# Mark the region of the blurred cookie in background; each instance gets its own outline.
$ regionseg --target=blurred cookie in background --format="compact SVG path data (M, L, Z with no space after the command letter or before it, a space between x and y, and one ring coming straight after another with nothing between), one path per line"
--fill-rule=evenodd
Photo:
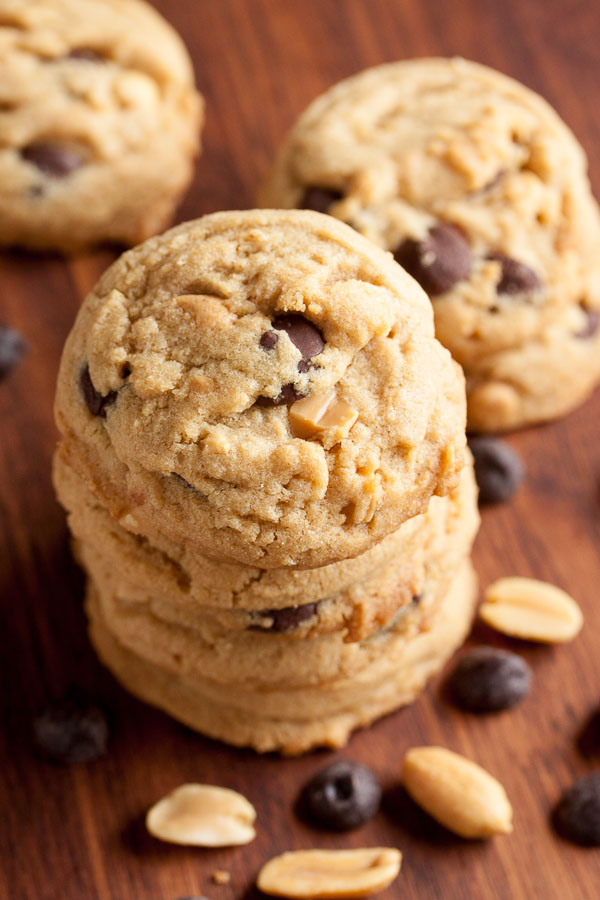
M103 241L132 245L163 229L170 221L176 205L190 183L203 120L203 101L195 88L191 61L180 37L157 12L141 0L0 0L0 244L74 252Z
M543 99L515 81L491 69L462 59L420 59L383 65L344 80L315 100L296 122L279 153L260 195L260 206L313 208L343 220L393 255L430 295L434 310L437 336L463 367L467 379L469 428L475 431L502 431L558 417L582 402L600 378L600 217L589 184L585 154L569 129Z

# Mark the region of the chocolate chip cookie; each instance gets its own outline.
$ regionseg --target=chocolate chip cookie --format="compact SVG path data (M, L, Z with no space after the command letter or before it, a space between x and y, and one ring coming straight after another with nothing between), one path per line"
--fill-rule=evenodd
M63 354L55 409L62 436L60 454L107 511L128 530L149 536L160 534L202 556L266 569L293 566L309 569L360 555L428 506L431 496L452 490L464 463L465 433L464 383L460 369L434 337L431 304L419 286L385 253L344 224L312 211L222 212L182 225L124 254L105 274L83 305Z
M150 5L138 0L0 0L0 244L71 252L101 241L135 244L165 227L191 178L203 116L203 101L195 89L191 64L181 39Z
M294 686L274 683L267 689L248 683L232 686L187 670L186 659L178 659L175 651L167 665L159 665L147 656L149 649L154 654L163 644L154 637L151 644L124 639L109 625L111 597L101 596L93 582L88 585L87 611L90 618L90 635L99 656L128 690L200 732L235 745L250 746L261 752L280 750L287 754L297 754L318 746L340 747L346 743L352 730L367 725L375 719L413 700L429 677L440 668L463 640L470 626L476 592L476 579L469 560L465 559L456 573L446 594L438 597L428 616L413 620L413 627L405 628L400 619L358 645L345 645L347 663L358 653L363 666L328 680L317 679ZM324 637L316 640L322 643L321 658L327 661L330 650Z
M213 561L156 534L154 538L129 532L98 503L79 476L58 456L55 462L54 480L60 501L69 513L69 524L77 558L102 592L124 599L121 605L142 619L159 619L194 633L211 646L220 641L232 648L244 635L278 636L288 641L302 642L318 635L336 633L341 643L357 642L390 622L399 611L426 607L425 588L433 579L441 590L469 549L478 524L475 484L471 465L465 465L457 488L445 497L432 497L426 512L409 519L395 532L358 557L314 569L267 569ZM244 665L244 653L235 653L240 665ZM232 675L231 663L225 667L225 675ZM205 665L216 672L215 664L205 660ZM271 678L270 664L261 668Z
M584 400L600 377L600 217L588 183L585 155L570 130L544 100L520 84L488 68L460 59L424 59L383 65L343 81L313 102L292 128L261 191L261 206L313 208L345 221L393 256L428 292L434 308L437 335L463 367L467 378L469 426L476 431L504 430L560 416Z

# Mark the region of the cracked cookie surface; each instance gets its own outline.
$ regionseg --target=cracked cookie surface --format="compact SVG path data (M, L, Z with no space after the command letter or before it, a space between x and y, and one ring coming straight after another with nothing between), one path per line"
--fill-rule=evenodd
M433 335L433 319L428 298L391 258L342 223L310 211L251 211L213 214L174 229L123 255L106 273L84 303L65 348L58 383L56 414L63 437L60 453L117 521L142 534L161 534L208 557L272 568L289 565L312 567L359 555L426 508L431 496L451 490L463 465L465 412L463 374Z
M103 241L135 244L165 227L191 178L203 116L203 100L195 90L191 61L179 36L153 8L139 0L0 0L0 233L0 244L72 251Z
M591 195L584 153L568 128L543 99L513 80L483 66L460 59L426 59L388 64L368 70L339 83L312 103L291 130L261 191L261 206L314 208L347 222L379 246L388 249L429 294L433 304L437 335L463 367L467 380L469 425L476 430L503 430L559 416L583 401L600 377L600 222L596 203Z

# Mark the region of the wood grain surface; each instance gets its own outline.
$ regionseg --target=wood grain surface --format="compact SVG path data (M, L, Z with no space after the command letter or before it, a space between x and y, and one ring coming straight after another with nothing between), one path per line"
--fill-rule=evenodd
M2 729L0 736L0 898L14 900L172 900L194 894L222 900L259 897L253 886L259 866L272 855L289 848L396 845L405 853L401 878L381 896L411 900L596 900L600 895L600 851L576 848L554 836L548 816L563 787L600 764L578 750L577 736L600 700L600 581L599 432L600 394L563 421L510 436L528 466L528 479L513 503L485 511L474 557L483 586L501 574L534 575L572 591L586 613L585 629L571 645L555 648L518 645L535 670L532 694L513 711L486 718L462 715L445 702L438 678L413 706L356 735L341 755L367 763L379 773L389 794L387 806L370 824L344 837L322 834L302 824L293 813L294 798L306 778L337 754L317 753L298 760L258 756L203 739L128 696L98 664L88 644L82 610L82 578L69 556L64 516L53 497L49 474L55 435L51 404L61 347L83 296L115 254L105 249L74 260L14 253L0 255L0 319L22 330L31 348L25 361L0 387L0 558ZM571 126L588 151L597 193L600 186L600 91L598 84L600 5L590 0L339 0L156 0L156 5L186 38L207 103L205 146L193 187L178 214L181 220L221 208L247 208L280 138L306 104L335 81L366 66L404 57L459 54L497 67L544 94ZM403 753L410 745L440 743L479 761L503 782L515 808L515 834L481 844L455 839L418 812L397 788ZM258 837L251 845L233 850L205 851L162 845L145 834L142 815L153 801L180 783L188 780L222 784L242 791L258 808ZM75 683L99 699L111 713L112 735L109 755L93 764L60 768L38 760L32 752L29 723L36 712ZM210 876L219 868L232 873L229 885L213 885ZM511 646L480 627L473 638Z

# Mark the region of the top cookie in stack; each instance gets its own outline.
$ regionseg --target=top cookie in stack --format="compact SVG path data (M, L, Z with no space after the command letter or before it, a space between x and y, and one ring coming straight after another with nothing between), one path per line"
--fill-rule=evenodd
M467 378L469 427L484 431L508 429L559 416L580 403L600 378L600 219L587 176L585 155L571 132L544 100L515 81L485 67L459 59L422 59L383 65L343 81L315 100L295 124L280 152L261 195L261 205L314 208L346 221L376 244L395 253L397 260L418 280L433 300L437 335L463 367Z
M456 484L465 445L464 387L460 370L433 336L433 316L425 294L387 255L334 219L311 212L218 213L179 227L127 253L110 268L84 303L67 343L59 377L55 414L63 435L61 453L113 517L131 531L169 538L204 556L268 568L285 566L314 567L359 555L426 508L433 494L443 495Z

